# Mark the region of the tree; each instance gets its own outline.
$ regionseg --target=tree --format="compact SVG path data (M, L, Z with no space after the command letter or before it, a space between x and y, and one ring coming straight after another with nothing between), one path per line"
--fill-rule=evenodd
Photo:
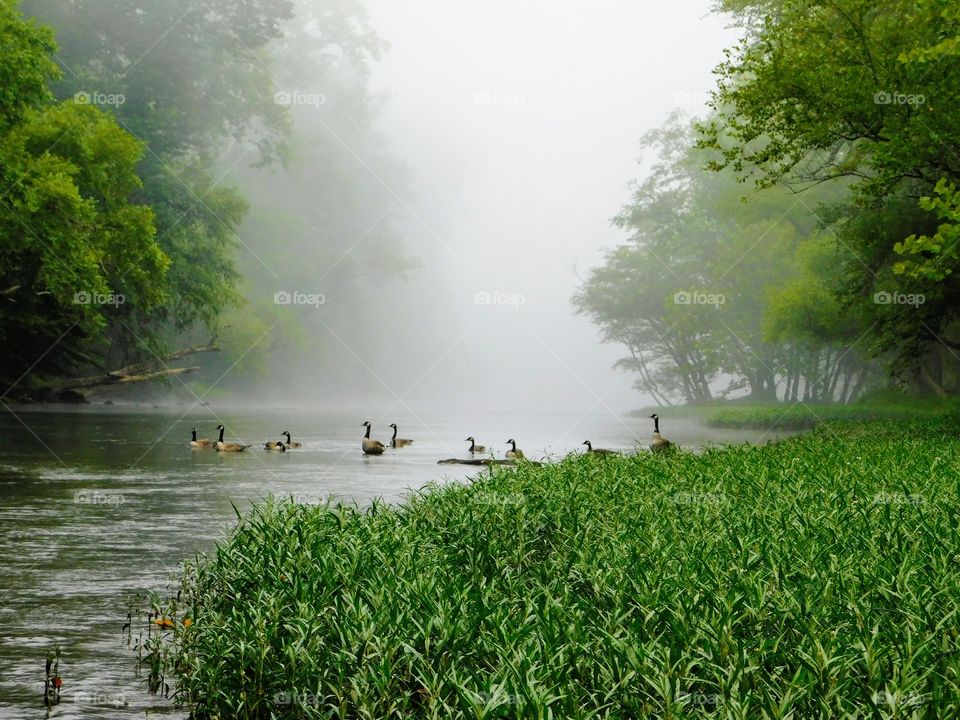
M169 260L157 242L151 208L130 201L142 184L136 171L144 146L101 110L68 102L53 104L45 84L58 74L51 57L56 48L49 30L23 20L13 3L4 0L0 31L5 54L3 103L0 107L0 177L4 189L0 204L0 339L5 349L0 376L7 391L27 374L66 373L90 359L109 320L127 306L148 314L165 303Z
M721 5L750 20L743 41L718 68L719 80L713 103L716 115L701 125L701 147L719 153L711 166L715 170L730 169L766 188L784 181L801 188L843 176L853 181L853 194L831 213L831 230L850 253L838 291L844 307L867 306L877 339L873 349L891 359L894 372L940 389L924 365L941 363L944 345L955 347L960 290L955 270L957 258L943 241L950 228L937 229L935 211L945 211L960 168L960 116L954 101L960 77L960 63L956 63L960 18L957 3L938 0L790 0L754 2L735 0ZM924 296L924 304L907 306L869 302L873 297ZM935 273L920 271L930 254L937 255Z

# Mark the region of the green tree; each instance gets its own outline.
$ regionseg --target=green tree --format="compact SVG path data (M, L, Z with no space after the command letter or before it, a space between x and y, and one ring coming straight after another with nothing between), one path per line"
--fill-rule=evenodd
M845 307L870 306L870 298L900 293L926 298L922 306L896 307L873 302L869 320L875 324L875 353L891 358L894 371L939 391L943 382L924 367L943 365L945 345L955 349L960 291L947 227L937 228L935 212L945 210L960 169L960 115L956 104L960 65L956 60L960 13L956 0L791 0L752 2L737 0L720 4L722 8L737 12L746 30L743 41L718 68L719 80L713 103L716 115L701 125L701 146L719 153L711 167L731 170L766 187L782 182L805 187L843 176L853 181L854 193L828 216L834 235L849 253L838 292Z
M14 4L5 0L0 17L5 76L0 131L0 290L0 342L5 347L0 379L8 390L26 374L65 373L88 361L104 342L103 331L113 317L132 308L148 314L165 303L168 259L156 240L151 208L130 201L142 184L135 170L143 152L142 143L118 126L112 117L94 108L69 102L53 104L45 84L58 74L51 57L56 47L49 30L23 20Z

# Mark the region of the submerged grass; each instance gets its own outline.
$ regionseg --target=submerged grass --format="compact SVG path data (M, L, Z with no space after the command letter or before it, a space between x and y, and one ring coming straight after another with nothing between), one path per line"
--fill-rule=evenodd
M642 718L960 717L960 471L955 417L902 424L830 425L777 445L624 457L578 456L550 466L494 470L469 485L429 486L397 509L264 503L242 519L231 538L212 555L186 567L184 583L192 626L172 634L179 695L200 718Z

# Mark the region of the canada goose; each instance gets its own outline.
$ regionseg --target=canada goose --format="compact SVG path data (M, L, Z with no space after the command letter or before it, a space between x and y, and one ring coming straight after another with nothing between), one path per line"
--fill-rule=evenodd
M192 433L191 448L212 448L214 444L212 440L208 438L197 438L197 432L196 428L192 428Z
M621 454L617 451L609 449L597 448L593 448L591 441L587 440L581 444L586 445L588 453L594 454L615 455Z
M508 459L516 460L519 459L524 459L524 455L522 451L517 449L515 440L511 439L505 442L513 447L511 450L506 452L505 457Z
M302 447L302 443L298 441L291 441L291 435L289 431L284 431L280 434L283 436L286 436L286 444L285 442L287 448L298 448Z
M218 440L216 444L216 450L224 452L242 452L250 446L237 443L227 443L223 441L225 428L222 424L218 426L219 436Z
M366 433L362 440L362 450L364 454L371 455L380 455L384 452L385 448L384 444L379 441L370 438L371 424L369 421L365 421L362 426L366 427Z
M391 439L391 447L395 448L404 447L410 445L414 442L412 439L397 438L398 429L396 424L393 423L388 426L393 428L393 435Z
M666 450L672 446L672 443L668 440L662 437L659 430L659 416L655 413L649 417L654 420L655 427L650 447L654 451L662 451Z
M285 452L288 447L284 442L280 441L268 441L264 446L266 450Z
M469 452L474 453L486 453L486 447L481 445L477 445L473 436L468 437L464 440L471 443L469 450Z

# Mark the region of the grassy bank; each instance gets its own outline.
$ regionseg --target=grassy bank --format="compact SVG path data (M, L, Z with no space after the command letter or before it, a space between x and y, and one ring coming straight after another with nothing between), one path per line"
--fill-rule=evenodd
M685 405L668 408L645 408L632 412L631 416L648 417L653 411L665 418L699 418L709 427L728 428L807 430L828 422L870 422L884 420L906 421L946 417L960 412L960 403L954 399L930 399L912 398L894 393L882 393L850 405L800 402L759 405L739 400L704 406Z
M469 486L428 487L402 508L353 509L266 503L244 518L228 542L209 558L186 569L184 605L171 611L191 618L190 628L176 623L175 651L181 697L190 701L199 717L672 718L952 717L960 715L960 478L956 417L899 424L837 424L775 445L617 458L579 456L551 466L498 470Z

